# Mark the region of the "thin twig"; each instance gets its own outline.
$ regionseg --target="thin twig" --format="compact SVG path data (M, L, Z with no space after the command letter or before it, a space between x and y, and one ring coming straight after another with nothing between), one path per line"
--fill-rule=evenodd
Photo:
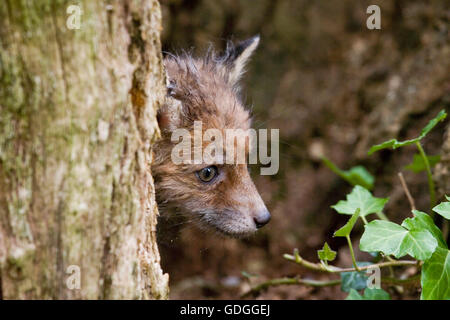
M241 295L241 298L245 298L249 296L255 296L262 291L266 290L270 287L284 285L303 285L315 287L323 287L340 285L342 281L340 279L334 280L323 281L302 279L298 277L292 278L285 277L287 278L272 279L257 285L248 291ZM404 279L398 279L391 277L381 277L381 283L393 285L406 285L410 283L414 283L420 281L420 274Z
M356 262L355 253L354 255L353 247L351 242L350 237L348 234L346 237L348 244L352 259L352 262L354 267L356 271L360 271L361 270L358 266Z
M366 218L364 217L366 216L360 216L363 221L363 222L365 225L369 223L368 222Z
M341 268L333 266L328 266L326 267L320 264L313 263L303 259L299 254L298 250L294 250L294 255L284 254L283 257L288 260L296 263L311 270L323 272L336 273L357 271L362 271L377 267L380 268L392 266L399 266L412 265L419 266L421 261L403 260L397 260L372 264L371 265L358 267L359 270L355 268Z
M386 221L390 221L389 220L385 214L381 211L382 212L377 212L376 215L381 219Z
M416 210L414 199L412 197L409 191L408 187L401 171L400 173L399 171L398 175L400 179L401 183L407 197L410 204L412 210Z

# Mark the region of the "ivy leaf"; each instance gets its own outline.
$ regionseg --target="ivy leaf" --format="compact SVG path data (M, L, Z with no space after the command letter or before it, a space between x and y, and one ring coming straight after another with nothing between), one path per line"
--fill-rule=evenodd
M419 137L421 139L427 135L439 122L444 120L447 116L447 113L444 111L446 110L441 110L437 115L436 117L429 121L429 123L423 128Z
M409 230L403 226L387 221L375 220L365 225L365 230L360 241L360 249L367 252L380 251L387 255L393 254L397 259L408 254L413 257L419 260L425 260L431 257L438 244L437 241L428 230L419 230L413 229Z
M346 237L350 235L351 230L352 230L354 225L360 214L360 208L357 208L353 215L345 225L334 233L333 237L337 237L335 236L342 237Z
M391 298L388 292L387 292L382 289L377 289L375 288L371 289L367 288L364 292L364 296L363 297L367 300L390 300Z
M404 167L407 170L413 171L414 173L418 173L426 170L426 167L422 157L420 154L414 154L413 157L413 162L410 164ZM434 167L439 161L440 163L440 158L439 154L434 156L427 156L430 167Z
M439 205L435 206L432 210L447 219L450 220L450 197L446 196L447 202L441 202Z
M350 289L358 290L366 289L367 285L368 276L366 275L366 271L353 271L351 272L342 272L341 275L341 290L345 292L349 292L352 290ZM357 262L358 267L361 267L366 266L372 264L368 262Z
M450 300L450 250L441 248L438 247L431 257L431 258L425 261L422 268L421 279L421 284L422 288L421 299L428 300Z
M351 193L346 196L346 200L340 200L337 204L332 206L338 213L343 214L353 214L358 207L361 210L360 215L363 216L373 213L381 212L383 210L384 206L389 199L387 198L381 198L373 197L370 191L359 185L354 187Z
M448 249L447 245L444 239L441 231L434 223L433 219L427 214L423 212L417 210L413 210L414 218L408 218L403 221L402 226L410 230L428 230L433 236L437 241L439 247L443 248Z
M374 177L370 172L368 172L366 168L362 166L356 166L347 171L344 171L344 177L345 175L347 181L354 186L356 185L360 185L370 190L373 189L374 185L375 178Z
M331 250L326 241L325 243L322 250L319 250L317 251L319 259L325 261L333 261L336 257L336 251Z
M346 299L347 300L390 300L391 298L389 294L390 293L388 293L382 289L370 289L368 288L364 290L364 293L362 297L356 290L352 289Z
M354 289L350 289L349 295L344 299L346 300L364 300L362 296Z
M331 170L349 183L354 186L356 185L360 185L369 190L373 189L375 179L373 175L369 172L368 172L366 168L362 166L356 166L346 171L339 168L332 162L328 159L322 156L322 160L327 167L331 169Z
M441 121L445 119L447 115L445 110L441 110L436 117L429 121L429 122L422 130L420 135L416 138L400 142L395 139L392 139L371 147L368 153L370 155L377 151L384 149L390 148L395 149L405 146L413 144L420 141L423 138Z

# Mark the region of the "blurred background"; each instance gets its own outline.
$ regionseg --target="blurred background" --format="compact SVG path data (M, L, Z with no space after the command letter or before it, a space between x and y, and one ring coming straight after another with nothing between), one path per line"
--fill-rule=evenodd
M171 299L237 299L250 285L272 278L298 275L313 279L334 279L332 275L315 274L283 259L282 255L298 248L302 256L312 261L317 261L316 251L326 242L338 253L337 266L351 266L351 259L344 238L332 238L333 232L345 223L348 217L337 214L330 206L344 198L353 188L324 165L319 156L324 155L344 170L362 164L376 177L374 196L389 197L384 213L398 223L411 213L397 174L402 170L418 209L426 211L429 206L428 186L425 173L415 174L404 169L416 151L414 147L383 151L367 157L370 146L391 138L405 139L414 137L442 109L450 110L450 43L449 39L450 9L448 0L414 1L393 1L227 0L162 0L163 20L163 50L173 52L188 48L200 56L211 43L219 50L224 49L227 39L242 40L257 34L261 34L261 43L249 65L243 82L247 105L254 107L254 128L280 128L280 171L274 176L253 175L255 182L272 215L272 221L252 238L243 240L229 239L201 232L192 225L185 225L178 235L161 241L162 268L170 274ZM269 289L258 297L269 299L342 299L347 295L337 287L315 289L301 286L286 286ZM449 154L448 121L435 129L423 142L428 155ZM439 200L450 189L449 159L444 157L435 169ZM366 9L371 3L381 7L381 30L367 30L366 25ZM393 298L417 298L417 288L411 287L402 297L391 291ZM357 259L362 262L369 257L357 250ZM353 233L361 235L362 227L358 224ZM242 275L242 270L254 276L250 280Z

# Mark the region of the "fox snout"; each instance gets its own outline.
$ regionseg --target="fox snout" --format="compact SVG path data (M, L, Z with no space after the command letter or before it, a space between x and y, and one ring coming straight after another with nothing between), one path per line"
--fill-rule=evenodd
M270 221L271 217L270 212L266 209L257 214L254 218L254 220L255 224L258 229L262 227L268 223Z
M224 169L225 173L223 179L217 187L217 199L214 203L216 210L213 220L205 219L219 231L227 235L237 237L245 237L251 235L270 221L271 216L254 184L245 165L236 166L226 166Z

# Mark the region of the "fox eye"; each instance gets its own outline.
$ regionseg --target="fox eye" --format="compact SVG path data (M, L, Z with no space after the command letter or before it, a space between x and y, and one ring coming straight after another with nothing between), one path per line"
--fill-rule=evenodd
M209 182L213 180L218 174L218 168L215 166L208 166L210 167L206 167L196 172L200 180L204 182Z

